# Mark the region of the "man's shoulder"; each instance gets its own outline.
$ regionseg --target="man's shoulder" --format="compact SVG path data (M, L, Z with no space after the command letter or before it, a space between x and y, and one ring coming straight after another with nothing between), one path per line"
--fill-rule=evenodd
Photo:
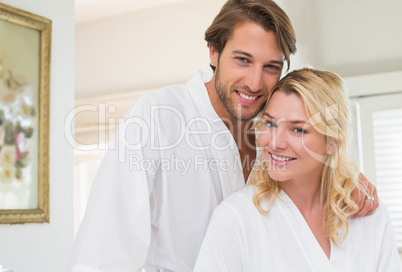
M195 104L202 101L195 101L197 96L195 93L201 93L206 92L204 81L209 79L210 75L203 73L199 72L191 78L188 82L180 84L170 85L161 88L153 92L144 95L137 99L134 104L142 104L147 106L158 105L167 105L188 107L190 103Z
M187 95L189 91L185 84L176 84L178 85L174 85L166 86L157 90L143 95L134 102L138 103L150 106L150 105L171 104L177 104L177 98L180 97L187 97Z
M203 81L202 74L196 74L191 80L186 83L167 86L141 96L134 102L126 113L125 118L138 117L150 118L168 120L171 118L185 120L190 119L196 116L203 116L204 108L208 109L209 98Z
M183 84L179 85L171 85L143 95L133 102L128 111L125 117L148 115L152 111L158 108L170 108L182 111L191 106L194 102L189 94L188 88Z

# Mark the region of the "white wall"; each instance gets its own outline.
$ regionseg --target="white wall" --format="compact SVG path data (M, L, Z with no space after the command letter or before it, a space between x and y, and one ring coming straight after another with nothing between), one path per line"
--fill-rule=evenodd
M317 64L328 69L336 71L344 76L348 76L402 70L402 18L401 14L402 8L402 1L398 0L329 0L323 1L319 0L315 0L316 26L316 39L317 47L316 58ZM304 16L310 16L309 12Z
M224 2L223 0L195 0L190 2L180 3L159 8L150 9L101 20L76 24L76 97L82 97L147 89L185 82L198 70L210 71L208 51L204 37L204 32L220 9Z
M68 111L73 107L74 93L74 1L68 0L37 0L33 1L21 0L1 0L6 4L53 20L51 65L50 144L50 223L40 224L10 225L0 225L0 263L16 272L53 272L65 271L68 255L73 239L73 212L72 191L73 169L73 151L64 138L64 119Z
M276 0L276 1L288 15L296 32L297 48L296 54L291 56L291 61L290 70L301 68L307 65L314 65L316 62L316 55L315 57L317 42L316 44L315 17L310 14L316 14L314 0L292 1L294 0Z
M197 70L209 71L209 59L205 41L203 40L204 32L225 1L221 0L193 0L189 2L144 10L106 19L76 24L76 97L85 97L155 88L166 85L184 82ZM399 13L402 9L402 0L357 0L353 1L345 0L305 0L301 1L287 0L277 0L278 4L285 10L291 19L296 31L298 52L292 59L291 70L306 65L332 70L343 76L351 76L364 74L402 70L402 17Z

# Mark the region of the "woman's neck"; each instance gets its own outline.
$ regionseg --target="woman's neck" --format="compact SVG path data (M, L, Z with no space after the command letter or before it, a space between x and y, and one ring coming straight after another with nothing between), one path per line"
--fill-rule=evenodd
M321 209L322 204L320 198L320 181L295 181L291 181L279 182L279 186L289 197L297 207L304 216L308 216L309 214L314 213L317 209Z

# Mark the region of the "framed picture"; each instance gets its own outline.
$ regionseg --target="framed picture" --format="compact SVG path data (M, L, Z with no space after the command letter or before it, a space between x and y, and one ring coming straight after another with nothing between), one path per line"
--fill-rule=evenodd
M0 224L15 224L49 222L49 111L50 77L51 27L51 20L0 3Z

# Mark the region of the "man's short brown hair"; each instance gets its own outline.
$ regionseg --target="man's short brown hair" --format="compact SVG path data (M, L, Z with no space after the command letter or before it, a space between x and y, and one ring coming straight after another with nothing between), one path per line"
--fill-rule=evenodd
M205 32L205 39L209 45L210 45L220 54L223 50L227 42L231 37L236 26L241 23L246 22L252 22L258 24L267 31L272 31L275 35L279 46L284 55L287 62L288 70L290 65L290 54L294 54L296 51L296 41L295 32L289 18L283 10L272 0L228 0L213 21L211 25ZM215 72L215 67L211 65L211 67Z

